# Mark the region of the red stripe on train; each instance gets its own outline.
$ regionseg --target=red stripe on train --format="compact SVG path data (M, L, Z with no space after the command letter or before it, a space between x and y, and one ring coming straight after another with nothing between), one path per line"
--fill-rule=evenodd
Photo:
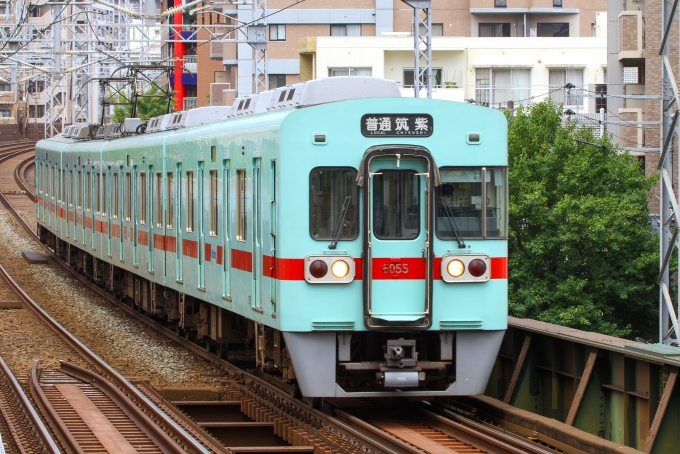
M232 249L232 268L241 270L252 273L252 252L244 251L236 249Z

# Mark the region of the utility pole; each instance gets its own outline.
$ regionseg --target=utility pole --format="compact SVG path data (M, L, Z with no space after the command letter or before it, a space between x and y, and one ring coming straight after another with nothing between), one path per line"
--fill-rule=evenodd
M419 98L422 90L425 89L427 98L432 98L432 40L431 7L431 0L402 0L407 4L414 9L413 24L414 50L414 97ZM424 59L424 64L421 68L421 59ZM421 34L421 26L425 32Z

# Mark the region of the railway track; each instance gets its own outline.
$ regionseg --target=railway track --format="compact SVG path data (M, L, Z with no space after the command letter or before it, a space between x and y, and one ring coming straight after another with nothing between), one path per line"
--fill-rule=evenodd
M107 301L120 307L153 329L162 333L193 352L220 366L227 373L222 388L227 400L174 402L172 406L143 381L134 381L142 394L171 415L173 419L196 434L205 429L232 452L360 452L380 453L384 452L415 453L431 452L548 453L557 452L460 415L438 414L424 410L403 413L397 418L385 418L385 412L372 413L360 408L356 410L325 405L322 412L282 392L283 386L275 380L266 381L251 375L214 355L201 346L189 341L118 300L73 270L52 251L45 247L47 253L85 285ZM221 438L220 434L240 432L240 440L248 438L244 433L253 432L255 438L264 439L263 430L270 431L291 446L252 446L253 440L235 441L233 435ZM26 180L30 159L16 159L15 183L34 201L35 194ZM13 210L27 231L37 240L32 228Z

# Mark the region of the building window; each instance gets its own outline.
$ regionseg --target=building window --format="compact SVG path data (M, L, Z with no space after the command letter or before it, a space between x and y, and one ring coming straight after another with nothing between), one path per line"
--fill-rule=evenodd
M281 87L286 86L286 75L284 74L270 74L269 77L269 89L275 89Z
M218 236L218 220L219 216L218 211L218 179L217 170L210 170L210 210L209 214L210 230L210 236Z
M569 37L569 23L538 23L537 32L537 37Z
M11 114L11 110L7 110L9 109L2 107L4 108L0 108L0 118L8 118L12 116Z
M443 36L443 24L441 23L433 23L435 24L431 24L431 31L432 36ZM421 36L424 36L426 32L425 30L425 26L420 24L419 28L419 32Z
M331 25L330 32L330 36L361 36L361 24L347 24L345 25Z
M173 229L174 219L174 186L173 173L169 171L166 176L167 180L167 225L166 223L168 229Z
M641 68L637 66L623 66L623 84L643 84L644 82L642 78L643 71L641 71Z
M607 110L607 84L595 84L595 110L599 113L601 109Z
M414 68L408 68L403 70L403 86L408 87L408 86L412 87L415 83L414 74ZM442 77L442 68L432 68L432 75L433 79L432 83L433 87L441 86L443 82ZM426 85L427 84L427 80L423 80L423 84Z
M247 215L246 179L246 169L238 169L236 173L238 201L238 215L236 237L237 241L246 241Z
M478 37L510 37L511 23L480 23L479 28Z
M193 172L187 172L186 175L187 210L186 232L193 232L194 228L194 179Z
M29 105L29 118L40 118L44 117L45 113L45 106L43 105Z
M507 0L494 0L494 7L501 8L507 7Z
M549 69L549 83L550 99L555 103L573 106L583 104L583 98L579 96L583 93L583 69ZM567 90L563 87L568 83L573 84L576 88Z
M329 77L348 76L368 76L368 77L372 76L372 68L350 68L344 67L346 68L328 68L328 73Z
M475 99L478 104L493 107L503 108L507 107L509 101L513 101L513 105L529 103L531 92L531 81L529 69L503 69L477 68L475 77L476 83L476 95Z
M553 7L563 7L563 0L553 0Z
M269 24L269 41L286 41L286 24Z
M0 91L11 91L11 84L7 83L4 83L0 82Z

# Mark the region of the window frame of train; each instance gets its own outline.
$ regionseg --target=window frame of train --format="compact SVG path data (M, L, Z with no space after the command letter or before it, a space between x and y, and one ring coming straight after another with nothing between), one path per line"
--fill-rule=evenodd
M355 240L359 235L359 198L358 187L355 182L357 175L357 169L350 166L321 166L311 169L309 176L309 234L312 239L318 241L329 241L333 240L333 231L341 213L345 197L350 196L350 206L344 220L350 219L350 231L349 235L342 235L347 229L343 228L338 236L338 240L349 241ZM321 185L320 179L324 172L349 172L347 181L351 183L350 188L350 194L344 193L337 197L335 203L336 207L337 217L331 219L330 215L313 218L313 209L323 203L320 199L320 194L324 193L321 187L315 189L315 183ZM321 219L330 219L326 228L328 235L321 235L319 224ZM335 195L330 195L329 198L331 202ZM317 229L317 233L315 237L314 230L315 225ZM338 176L330 176L329 178L338 178ZM328 192L335 192L332 188Z
M166 228L172 230L174 227L174 208L175 198L174 177L173 172L167 172L167 178L166 183L167 189L167 205Z
M108 209L107 202L108 195L107 186L107 172L102 171L101 173L102 183L101 187L103 188L102 194L101 211L101 215L106 217L107 213L107 207ZM109 173L110 171L110 167L108 171Z
M236 234L236 240L242 242L247 242L247 177L246 168L236 170L237 197L238 209L238 217L236 225L237 229Z
M140 206L139 221L142 225L146 224L147 216L146 209L147 211L147 180L145 172L141 172L139 176L140 176Z
M92 182L91 171L87 171L86 175L85 208L86 212L91 212L92 210Z
M119 193L119 175L118 171L113 173L112 188L112 212L111 214L113 219L119 219L119 208L120 204Z
M187 212L186 221L186 232L190 233L194 232L195 225L194 224L194 210L195 206L194 193L194 171L186 171L186 207L187 205L186 214Z
M466 239L494 239L507 240L508 236L508 168L504 166L444 166L439 168L442 181L440 186L436 188L435 199L435 232L438 239L446 241L455 240L455 235L451 227L451 223L445 213L440 216L443 208L441 202L446 185L453 185L453 206L449 206L453 215L453 220L462 237ZM469 197L470 204L455 206L457 197L459 203L464 203L464 199L455 194L456 188L455 184L466 185L465 191L470 190L468 195L462 197ZM471 224L475 224L474 219L478 219L479 226L472 235L473 230L464 228ZM491 201L491 192L492 188L496 188L493 207ZM490 218L497 219L496 228L491 228ZM478 211L480 216L460 216L466 213L477 214ZM479 184L478 192L473 189L473 184ZM494 210L494 216L489 216L489 210ZM442 232L452 232L447 234Z
M102 214L101 207L101 184L102 176L101 172L97 172L95 180L95 212L98 216Z
M218 170L209 170L210 188L210 200L209 223L209 233L211 237L218 237L219 231L219 205L218 174Z
M61 176L60 195L60 202L66 204L66 174L66 170L62 168L61 172Z
M56 169L56 165L51 167L51 176L52 180L51 189L51 198L52 200L56 200L56 180L55 175Z
M156 172L155 176L156 196L156 201L155 205L156 211L156 224L155 222L157 228L163 228L164 221L163 216L163 172Z
M69 186L70 188L68 204L69 207L73 207L74 205L75 191L75 185L74 174L73 169L69 169Z
M124 217L125 221L131 221L132 217L132 172L125 172L125 191L124 210L125 212Z

